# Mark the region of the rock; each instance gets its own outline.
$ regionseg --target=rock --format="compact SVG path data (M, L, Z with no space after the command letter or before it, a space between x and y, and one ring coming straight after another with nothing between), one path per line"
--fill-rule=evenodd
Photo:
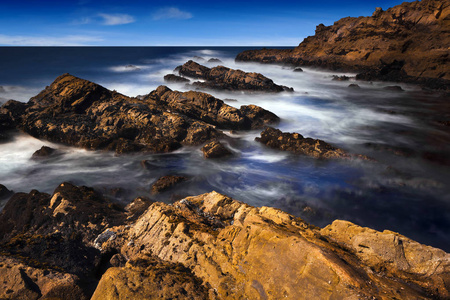
M198 56L194 56L193 59L195 61L202 63L206 61L205 58Z
M333 75L333 79L331 80L336 81L346 81L350 80L350 77L343 75L341 76Z
M0 200L4 200L8 198L13 195L13 191L11 191L6 187L4 185L0 184Z
M94 83L66 74L59 77L48 87L26 104L14 101L9 101L1 107L1 113L6 114L18 128L35 137L59 143L91 149L99 149L112 150L119 153L143 151L158 152L169 152L179 148L183 145L198 145L223 136L222 132L216 129L211 125L199 120L194 120L184 115L168 112L166 106L161 102L127 97L116 92L108 90Z
M360 86L357 84L351 84L347 87L349 88L354 89L360 89Z
M383 88L385 90L397 92L402 92L404 91L401 86L387 86Z
M450 86L450 63L448 52L450 23L448 21L450 14L450 4L448 0L428 0L422 1L406 2L384 11L380 8L376 9L373 15L369 17L347 17L337 21L331 26L318 25L316 29L315 35L306 38L295 49L268 49L244 51L236 56L236 61L257 61L263 63L289 64L295 66L312 66L344 71L360 72L356 79L371 80L397 81L421 84L430 88L447 90Z
M44 158L47 158L56 154L57 152L57 150L53 148L46 146L42 146L39 150L35 151L32 156L32 159L36 160Z
M185 83L190 82L190 80L186 78L172 74L169 74L164 76L164 81L168 82L181 83Z
M146 97L145 100L150 100L167 106L171 111L175 111L194 119L203 121L217 126L222 129L239 129L243 130L261 128L266 125L274 124L278 122L279 118L274 114L257 106L252 105L246 106L242 106L239 110L226 104L221 100L216 98L211 95L206 93L189 91L190 92L182 92L174 91L164 86L160 86Z
M128 214L127 220L135 221L140 215L142 215L153 202L153 201L144 197L139 197L135 199L125 207L125 210Z
M309 138L305 138L301 135L297 133L284 133L277 129L268 127L261 133L261 137L254 138L255 140L271 148L310 156L317 158L350 158L351 156L343 150L332 146L329 144L321 140Z
M211 58L206 62L211 63L224 63L219 59L215 58Z
M159 178L152 186L151 190L152 194L156 194L167 191L169 189L182 182L187 180L188 178L183 176L167 175L169 176L164 176Z
M292 70L295 72L303 72L303 69L299 67L297 67Z
M214 141L207 144L201 149L205 158L221 158L232 155L233 153L221 143L218 141Z
M147 255L141 255L127 262L125 267L119 268L109 268L102 278L91 300L136 299L200 299L198 300L208 299L208 293L206 288L201 285L201 281L188 269L180 264L172 263Z
M108 295L106 299L115 299L121 295L134 299L163 292L164 281L158 276L153 275L153 270L162 268L167 277L174 276L172 281L178 290L180 276L196 278L195 282L190 281L187 291L196 290L193 286L202 286L203 296L209 299L279 299L283 298L294 299L372 299L416 299L447 298L449 294L449 278L447 270L450 266L450 255L438 249L421 245L395 233L386 234L372 230L368 236L361 233L368 230L355 225L338 228L338 224L346 223L339 220L323 230L279 210L266 207L256 208L214 192L186 198L171 205L155 203L134 223L128 227L119 226L113 230L121 232L120 237L110 243L124 255L131 258L124 268L111 269L104 274L93 297ZM155 278L149 285L157 284L155 288L142 294L147 278ZM177 270L172 264L182 265L181 272L173 275L170 269ZM404 257L401 250L399 245L405 245ZM133 283L143 289L132 289ZM138 267L133 267L137 260L141 261ZM383 239L378 246L377 237Z
M218 66L210 69L191 60L176 68L175 71L184 76L196 79L202 79L206 81L198 81L193 83L194 86L208 89L237 91L258 92L272 92L293 91L293 89L275 84L272 80L258 73L249 73L239 70L235 70L222 66Z

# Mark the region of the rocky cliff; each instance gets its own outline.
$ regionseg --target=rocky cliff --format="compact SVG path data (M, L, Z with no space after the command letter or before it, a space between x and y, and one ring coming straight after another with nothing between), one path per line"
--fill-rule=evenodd
M344 70L361 72L360 79L414 82L424 84L432 87L448 89L450 80L449 46L450 42L450 0L421 0L423 1L407 2L384 11L380 8L376 9L371 17L349 17L341 19L330 26L318 25L314 36L308 37L294 49L288 50L265 49L242 52L235 58L239 61L256 61L264 63L279 63L297 66L314 66L337 70Z
M92 299L281 299L448 299L450 295L450 255L441 250L417 243L397 233L388 231L380 232L344 221L336 221L322 229L308 224L302 220L279 210L267 207L253 207L215 192L185 198L172 204L144 202L139 198L124 208L115 205L90 188L62 183L52 195L36 192L15 194L0 215L0 273L4 279L0 286L0 299L87 299L93 294Z

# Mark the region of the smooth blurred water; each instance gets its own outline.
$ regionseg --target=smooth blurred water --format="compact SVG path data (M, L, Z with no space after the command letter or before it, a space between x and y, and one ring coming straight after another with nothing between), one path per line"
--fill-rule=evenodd
M225 160L207 160L203 158L199 147L185 147L171 154L138 154L117 156L112 153L88 151L41 141L19 133L14 140L0 145L0 182L15 191L29 192L32 188L51 193L61 181L70 181L76 184L91 186L120 201L128 202L138 195L169 202L184 196L203 193L215 190L252 205L266 205L281 208L319 226L324 226L338 218L380 230L388 229L399 232L418 241L450 251L450 156L450 129L444 122L450 120L450 100L441 95L423 92L418 87L401 84L404 92L387 91L382 88L394 83L339 81L332 81L332 75L343 75L306 68L300 74L287 67L234 62L234 56L245 48L136 47L131 48L9 48L0 48L0 98L27 101L60 75L67 72L92 81L130 96L145 95L163 83L164 75L172 72L175 67L196 56L221 59L225 66L264 74L279 84L294 87L295 93L267 94L251 94L208 91L236 108L248 104L256 104L277 114L283 119L277 127L284 131L297 132L305 136L322 139L352 152L372 156L376 161L319 161L311 158L268 149L254 141L259 131L227 133L234 138L229 145L235 152L235 156ZM150 185L162 175L176 174L188 176L189 180L170 192L155 196L149 195ZM62 155L47 160L35 161L30 160L32 153L43 145L49 145L60 150ZM171 89L188 90L183 84L167 84ZM348 88L349 83L357 83L361 89ZM216 64L203 63L211 68ZM147 161L145 169L142 165L143 160Z

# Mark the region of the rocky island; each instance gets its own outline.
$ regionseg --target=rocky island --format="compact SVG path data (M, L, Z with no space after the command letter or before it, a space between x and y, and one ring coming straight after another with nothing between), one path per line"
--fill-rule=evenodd
M295 66L310 66L336 70L359 72L357 78L365 80L378 80L407 82L421 84L428 87L439 89L448 89L450 85L450 60L449 55L450 33L450 0L423 0L421 1L407 2L384 11L380 8L376 9L371 17L349 17L341 19L330 26L318 25L314 36L307 37L296 48L283 50L274 49L252 50L245 51L237 55L236 60L283 64Z

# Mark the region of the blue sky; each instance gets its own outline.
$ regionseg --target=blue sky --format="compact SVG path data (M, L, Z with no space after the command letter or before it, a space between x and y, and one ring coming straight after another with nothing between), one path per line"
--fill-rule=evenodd
M320 23L328 25L343 17L352 16L370 16L377 7L388 8L399 4L404 1L384 0L365 1L360 0L320 1L291 1L281 0L237 1L233 0L225 1L177 1L163 0L146 1L120 0L100 1L90 0L58 1L36 0L32 1L10 0L1 0L0 5L0 46L73 46L77 45L100 46L296 46L306 37L314 34L315 27Z

